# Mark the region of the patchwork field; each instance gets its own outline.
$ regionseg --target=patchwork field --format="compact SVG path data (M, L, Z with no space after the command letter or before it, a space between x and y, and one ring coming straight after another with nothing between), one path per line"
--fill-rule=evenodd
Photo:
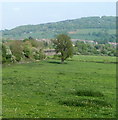
M60 64L60 60L57 60L50 58L46 60L35 63L20 64L16 64L8 66L3 66L3 104L3 117L6 118L114 118L116 114L116 105L115 101L116 97L116 88L115 90L116 82L116 57L98 56L75 56L71 59L69 59L64 64Z

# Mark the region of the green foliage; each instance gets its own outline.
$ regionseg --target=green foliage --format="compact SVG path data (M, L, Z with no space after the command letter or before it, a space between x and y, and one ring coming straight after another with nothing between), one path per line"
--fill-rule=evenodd
M53 56L53 59L60 60L61 59L61 55L57 55L57 54Z
M7 57L3 59L6 59L6 61L3 61L8 63L12 62L12 56L13 55L9 54L5 56Z
M45 54L41 51L36 51L36 54L34 54L34 58L37 60L42 60L46 58Z
M23 53L24 51L24 55L26 58L30 58L31 54L31 50L27 48L24 48Z
M62 34L58 34L60 35L57 35L56 39L52 40L53 44L54 42L55 49L57 53L61 53L61 59L62 63L65 62L63 61L70 57L72 57L73 53L73 47L71 39L68 35Z
M44 53L43 52L43 43L30 38L31 39L27 38L29 39L26 39L22 41L15 40L11 41L4 42L2 48L3 53L2 57L3 59L3 63L7 62L11 63L9 62L18 62L23 61L23 63L26 59L33 60L40 60L45 58L46 57Z
M65 33L69 35L71 38L76 39L94 40L100 43L105 43L109 41L114 42L115 42L116 36L116 17L112 16L104 16L102 17L85 17L78 19L72 20L68 20L59 22L51 23L36 25L30 25L20 26L15 28L11 30L6 30L2 31L3 37L4 38L9 39L7 38L16 39L23 39L28 38L30 35L31 37L32 35L31 40L33 36L34 39L38 38L39 39L46 38L51 39L49 38L54 38L56 34L57 35L62 33L66 34Z
M23 46L21 41L16 41L18 40L11 42L10 45L10 49L13 55L16 57L16 61L18 61L18 63L21 59L23 55Z
M6 61L6 49L5 45L2 44L2 63L5 63Z
M108 44L96 44L86 43L78 41L76 41L75 44L74 54L90 55L105 55L112 56L116 56L116 46L115 46Z
M32 46L30 42L26 40L25 42L24 40L23 48L24 56L27 58L31 58L32 56L32 52L31 48Z
M8 48L3 44L2 45L2 63L7 63L12 62L12 55L7 51L11 50Z

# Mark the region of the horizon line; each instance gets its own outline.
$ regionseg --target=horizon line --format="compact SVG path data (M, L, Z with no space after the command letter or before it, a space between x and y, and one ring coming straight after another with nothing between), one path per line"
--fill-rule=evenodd
M101 17L99 18L106 17L116 17L116 15L106 15L100 16L94 15L96 16L85 16L77 18L66 19L57 21L47 22L36 24L24 24L16 26L12 28L8 28L0 29L0 31L10 30L20 27L30 25L34 25L32 26L39 25L48 24L60 22L68 21L71 20L69 21L74 20L83 18L92 17L90 18L95 17Z

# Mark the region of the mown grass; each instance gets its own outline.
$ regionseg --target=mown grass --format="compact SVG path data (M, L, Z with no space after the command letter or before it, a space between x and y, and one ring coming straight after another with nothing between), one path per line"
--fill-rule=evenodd
M116 97L116 92L115 88L116 84L116 61L115 57L99 56L75 56L71 59L70 59L63 64L59 64L60 60L49 59L35 63L21 64L16 64L9 66L3 66L3 117L8 118L114 118L116 114L116 105L115 101Z

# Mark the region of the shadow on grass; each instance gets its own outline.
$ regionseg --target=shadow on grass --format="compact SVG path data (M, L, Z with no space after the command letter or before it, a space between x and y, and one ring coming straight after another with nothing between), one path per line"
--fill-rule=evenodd
M118 64L118 62L108 62L102 61L104 62L101 61L96 62L94 63L100 63L111 64ZM91 62L91 61L90 60L90 62Z
M47 61L48 63L57 64L62 64L61 62L53 61ZM63 64L68 64L65 62L64 62Z
M56 74L60 75L65 75L65 73L63 72L60 72Z
M111 64L118 64L118 62L114 62L104 61L86 61L80 60L80 62L87 62L98 63Z
M83 96L96 97L103 97L105 95L98 91L94 91L82 90L78 90L80 91L76 91L71 94L74 94L78 96Z
M59 104L69 106L82 107L98 107L96 106L103 107L112 107L112 105L111 104L106 102L107 101L101 100L97 100L93 99L95 100L89 99L70 99L72 100L67 99L69 100L59 101Z

